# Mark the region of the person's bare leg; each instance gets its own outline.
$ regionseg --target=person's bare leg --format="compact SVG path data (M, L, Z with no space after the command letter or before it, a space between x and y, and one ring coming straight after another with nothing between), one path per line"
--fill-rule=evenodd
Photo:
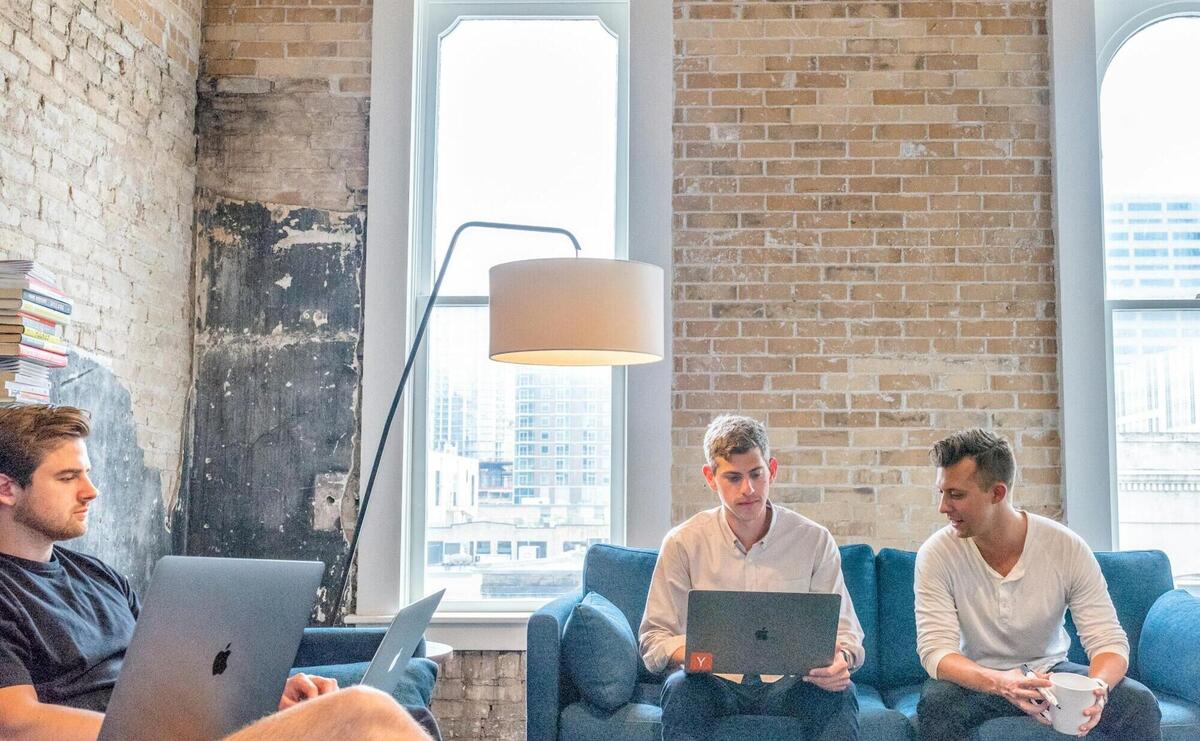
M288 709L262 719L226 738L225 741L329 741L337 739L353 739L357 741L431 741L430 736L391 696L377 690L360 686L355 686L302 702Z

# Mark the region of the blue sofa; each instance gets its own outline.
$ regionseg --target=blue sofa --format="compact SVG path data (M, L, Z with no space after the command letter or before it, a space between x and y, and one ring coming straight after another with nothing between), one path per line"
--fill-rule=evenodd
M306 628L295 658L291 674L302 672L336 679L340 687L352 686L360 681L386 631L384 627L365 627L361 628ZM393 692L393 696L437 739L441 738L439 729L433 716L428 710L438 672L438 664L425 657L425 642L423 638L406 666L404 678Z
M562 635L573 609L589 591L600 594L621 610L636 635L657 555L657 551L595 544L586 554L581 592L554 600L530 617L527 636L527 737L529 741L658 741L661 737L659 698L663 677L649 673L640 661L633 700L611 712L603 711L582 700L563 662ZM1164 741L1200 741L1200 600L1181 590L1175 590L1166 554L1156 551L1096 553L1131 648L1130 675L1152 688L1160 702ZM864 741L908 741L915 738L915 715L921 687L927 678L916 653L913 581L916 553L888 548L875 554L868 545L841 546L844 577L865 634L866 662L854 675L860 710L860 738ZM713 739L802 739L802 732L791 719L733 715L714 729ZM1024 717L991 720L978 729L975 741L1061 741L1063 736ZM1073 639L1070 660L1087 662L1069 614L1067 627Z

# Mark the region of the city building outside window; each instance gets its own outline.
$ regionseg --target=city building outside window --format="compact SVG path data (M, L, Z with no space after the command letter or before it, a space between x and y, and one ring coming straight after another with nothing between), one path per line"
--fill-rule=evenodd
M487 269L497 263L532 257L571 257L570 243L559 237L471 229L462 235L438 296L415 377L411 547L408 593L418 595L446 587L446 609L510 609L522 600L531 605L578 588L584 550L579 544L614 541L616 502L624 496L613 473L612 443L624 425L624 410L618 402L626 373L621 369L512 366L488 361ZM479 220L559 226L571 230L580 240L583 258L626 256L628 6L622 3L451 3L423 2L423 29L418 58L418 146L423 158L415 187L420 254L414 259L418 316L454 230L464 221ZM438 497L439 483L452 496Z
M1200 118L1200 95L1179 95L1200 85L1200 17L1171 17L1144 27L1125 41L1104 70L1100 98L1100 124L1104 195L1105 302L1110 348L1116 483L1117 546L1122 549L1160 548L1169 555L1179 586L1200 586L1200 446L1200 174L1200 138L1196 137Z

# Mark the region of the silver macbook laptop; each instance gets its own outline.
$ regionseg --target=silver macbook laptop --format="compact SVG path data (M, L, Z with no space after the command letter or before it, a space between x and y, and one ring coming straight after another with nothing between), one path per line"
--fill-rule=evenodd
M391 694L401 680L408 661L413 655L416 648L445 592L445 588L400 610L391 623L360 683Z
M276 710L325 568L317 562L167 556L158 561L99 735L99 741L215 741Z
M688 598L685 667L689 672L786 675L805 674L811 669L830 665L835 652L841 596L836 594L691 590Z

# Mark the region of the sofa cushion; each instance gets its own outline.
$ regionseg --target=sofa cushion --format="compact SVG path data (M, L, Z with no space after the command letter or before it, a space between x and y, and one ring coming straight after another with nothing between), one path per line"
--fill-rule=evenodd
M584 593L595 592L603 596L624 613L635 634L640 626L658 552L656 549L636 549L604 544L597 544L589 547L584 560L582 587ZM639 655L637 663L639 679L647 681L662 681L663 677L650 672L644 665Z
M876 688L856 682L855 686L859 709L859 741L908 741L915 738L913 727L906 716L898 711L887 707L881 694Z
M915 730L916 715L923 683L918 684L906 685L881 690L881 694L886 706L899 712L909 719Z
M877 652L878 630L878 604L876 594L876 573L874 552L868 545L857 544L839 547L843 578L864 634L865 662L853 675L855 683L877 684L879 662Z
M1170 694L1154 691L1162 714L1161 725L1163 737L1162 741L1194 741L1200 737L1200 705Z
M560 715L558 741L661 741L661 710L657 705L634 703L628 703L614 711L605 711L583 702L575 702L564 708Z
M603 710L613 710L627 703L633 694L639 660L638 646L629 622L623 613L603 596L590 591L573 610L566 623L563 639L564 658L571 678L585 700Z
M1162 595L1157 599L1147 615L1140 637L1138 657L1138 673L1142 681L1156 689L1178 696L1194 703L1200 703L1200 643L1196 639L1200 634L1200 600L1184 590L1175 590Z
M879 551L876 560L879 608L879 654L880 664L878 685L885 688L923 683L928 677L919 660L916 643L914 580L916 552L884 548Z
M1172 572L1166 555L1160 551L1126 551L1122 552L1096 552L1095 555L1105 579L1116 610L1118 619L1128 638L1130 646L1129 676L1142 681L1138 668L1138 648L1142 626L1154 602L1163 594L1173 588ZM1072 640L1068 660L1086 665L1088 661L1069 610L1066 626Z

